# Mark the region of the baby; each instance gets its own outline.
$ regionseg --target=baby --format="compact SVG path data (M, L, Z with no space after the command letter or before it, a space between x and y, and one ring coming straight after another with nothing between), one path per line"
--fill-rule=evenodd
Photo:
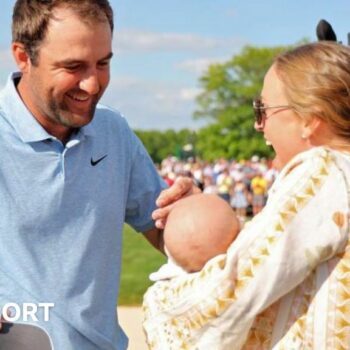
M230 245L238 234L240 225L229 204L218 196L214 194L197 194L185 198L178 201L168 216L166 225L164 231L164 240L165 250L168 257L168 263L164 265L156 272L150 275L150 279L153 281L170 278L186 272L195 272L200 271L208 260L220 254L225 253Z
M150 348L156 350L188 348L194 349L198 347L184 347L178 336L188 332L187 326L179 325L177 317L173 318L169 308L175 308L171 303L171 296L166 297L162 290L162 284L176 282L176 277L187 279L192 273L205 270L208 261L215 257L225 253L239 232L240 225L232 209L228 203L215 194L197 194L179 200L169 214L164 231L164 238L165 250L168 256L168 262L156 272L150 275L150 279L157 282L149 288L144 297L143 309L145 314L145 319L143 325L146 335L147 342ZM210 330L202 340L206 345L200 348L211 349L217 342L217 337L212 335ZM184 300L177 310L180 315L184 302L186 306L188 302ZM183 315L186 319L188 316Z

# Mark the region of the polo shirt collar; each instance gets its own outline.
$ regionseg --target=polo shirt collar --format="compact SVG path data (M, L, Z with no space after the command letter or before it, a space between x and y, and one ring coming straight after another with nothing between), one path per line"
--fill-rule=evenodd
M44 129L27 108L16 89L14 81L21 77L21 73L15 72L10 75L3 91L2 90L3 98L3 106L7 119L14 128L24 143L36 142L55 138ZM86 136L92 136L96 133L90 124L89 124L79 129L79 133L83 139Z

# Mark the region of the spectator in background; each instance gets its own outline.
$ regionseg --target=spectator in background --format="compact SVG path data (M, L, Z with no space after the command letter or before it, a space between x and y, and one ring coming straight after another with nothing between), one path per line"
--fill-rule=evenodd
M216 185L212 176L208 175L206 176L204 176L204 180L203 187L204 185L203 192L203 193L210 194L217 194L218 190Z
M251 183L252 199L253 215L257 214L261 211L265 204L268 186L268 183L266 179L265 179L260 171L258 171L256 175L252 178Z
M231 200L230 199L231 207L234 209L237 216L241 222L244 222L246 218L247 214L247 209L249 204L248 200L249 196L248 190L244 182L243 181L243 175L241 179L237 179L233 186Z
M239 215L243 216L253 216L252 203L252 192L251 183L256 174L260 173L267 182L267 190L272 185L278 172L275 168L270 165L271 161L267 161L263 158L259 159L258 155L254 155L250 160L230 161L221 158L212 163L199 160L198 157L195 161L191 158L185 160L181 160L173 156L169 156L162 161L159 171L161 175L168 185L172 185L178 176L184 176L189 177L206 193L219 193L219 185L216 181L221 181L225 178L224 185L221 189L221 194L227 201L230 196L231 205L233 204L232 199L237 195L233 191L236 181L243 181L245 189L245 195L248 205L244 211L245 201L240 199ZM265 198L256 199L255 213L259 212L266 201L267 194L265 190ZM238 191L237 196L243 199L238 189L243 186L240 182L236 189ZM220 176L224 173L225 169L229 169L229 176ZM238 206L237 198L235 202ZM226 190L229 186L229 191Z
M229 173L229 171L227 167L225 167L218 176L216 182L216 183L218 190L218 195L223 199L229 203L230 201L230 196L233 184L233 180Z

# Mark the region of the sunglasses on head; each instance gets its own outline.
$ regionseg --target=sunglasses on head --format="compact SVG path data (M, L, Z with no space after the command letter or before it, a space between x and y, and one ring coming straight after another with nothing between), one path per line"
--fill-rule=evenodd
M266 110L269 109L282 109L291 108L291 106L287 105L269 106L265 106L261 99L262 98L258 98L253 100L253 108L255 115L255 120L257 124L258 125L262 125L266 119L267 118L266 114Z

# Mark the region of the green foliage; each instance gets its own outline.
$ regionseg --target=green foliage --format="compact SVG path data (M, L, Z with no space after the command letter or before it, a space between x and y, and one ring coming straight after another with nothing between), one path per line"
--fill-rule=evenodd
M206 73L201 77L200 81L203 91L201 95L197 98L198 108L194 115L195 118L207 118L210 124L199 131L197 137L196 150L204 159L211 160L221 157L241 159L251 157L254 153L263 156L271 156L271 150L265 144L261 135L254 130L254 119L252 107L252 100L260 93L264 76L275 56L287 49L286 47L262 48L246 46L239 55L232 57L227 63L211 65Z
M184 145L193 141L194 133L189 129L183 129L179 131L169 130L164 131L154 130L136 130L135 132L139 138L140 138L152 159L155 163L159 163L165 158L169 155L173 155L181 157L182 148Z
M212 160L222 157L229 159L248 159L254 154L271 158L273 152L271 148L266 146L262 135L254 130L254 114L252 108L252 100L260 94L264 76L275 56L292 47L277 47L267 48L246 46L238 55L234 56L228 61L222 64L212 64L200 79L200 83L203 92L197 98L197 109L194 114L194 118L205 118L209 121L207 126L195 132L185 129L179 131L169 130L163 132L158 130L136 131L154 161L158 163L169 155L183 156L182 147L188 143L194 144L196 155L205 160ZM298 44L308 41L305 39Z
M151 283L148 277L150 273L156 271L166 260L164 256L149 244L147 240L140 233L136 233L131 227L125 225L123 235L122 271L121 272L121 284L118 304L123 305L140 305L142 302L142 298L144 293Z

